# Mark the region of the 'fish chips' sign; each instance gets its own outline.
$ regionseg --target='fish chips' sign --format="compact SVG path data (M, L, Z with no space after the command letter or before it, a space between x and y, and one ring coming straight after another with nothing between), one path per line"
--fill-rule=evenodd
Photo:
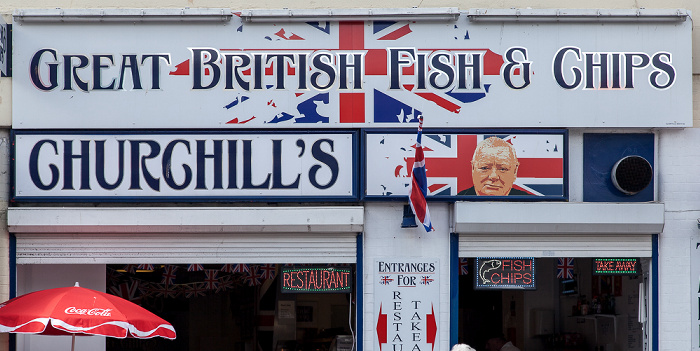
M535 258L503 258L487 257L485 258L475 258L475 266L477 270L475 277L475 289L536 289Z
M415 127L421 114L427 127L465 128L502 126L517 127L692 127L691 21L638 23L612 26L594 22L564 23L495 23L471 22L465 14L452 22L368 21L364 22L246 23L236 16L221 23L154 23L110 22L86 24L81 21L51 24L22 23L14 28L13 123L19 129L118 128L309 128Z

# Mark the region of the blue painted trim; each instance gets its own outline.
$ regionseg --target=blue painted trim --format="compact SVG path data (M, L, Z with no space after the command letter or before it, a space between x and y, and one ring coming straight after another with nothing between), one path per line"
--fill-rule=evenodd
M458 343L459 323L459 253L458 249L459 243L459 235L456 233L450 233L450 256L449 260L450 304L450 315L449 334L450 346Z
M11 299L17 296L17 285L16 258L17 254L16 245L16 238L14 234L10 234L9 239L9 279L10 277L9 286L9 295Z
M364 314L363 291L363 242L362 233L358 233L357 238L356 271L355 269L356 275L356 315L356 344L355 351L362 351L363 347L363 318Z
M651 334L653 338L651 346L651 350L655 351L659 351L659 287L658 280L659 276L658 271L659 241L658 234L654 234L652 237L652 274L651 272L652 286L651 288L652 292L652 314L651 318L652 326L652 332Z
M9 237L9 295L11 299L17 296L17 289L16 252L16 238L14 234L10 234ZM9 336L8 344L9 350L16 350L16 334L12 333Z

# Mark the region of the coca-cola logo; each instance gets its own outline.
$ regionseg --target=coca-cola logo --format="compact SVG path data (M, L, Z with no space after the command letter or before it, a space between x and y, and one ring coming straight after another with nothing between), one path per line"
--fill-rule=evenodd
M69 307L65 309L64 313L69 314L81 315L96 316L100 316L107 317L111 316L111 309L91 308L93 309L83 309L75 307Z

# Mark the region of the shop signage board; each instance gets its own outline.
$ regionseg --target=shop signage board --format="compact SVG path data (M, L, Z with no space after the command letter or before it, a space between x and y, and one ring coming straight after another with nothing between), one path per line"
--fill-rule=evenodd
M474 279L474 288L478 290L485 289L495 289L499 290L506 289L536 290L536 271L535 258L529 257L480 257L475 259L475 266L477 270Z
M422 142L425 158L428 183L428 197L433 200L446 199L477 199L492 200L496 197L523 200L565 200L568 195L567 153L568 149L566 131L560 130L462 130L438 131L426 129L423 133ZM366 164L366 198L385 199L389 197L405 197L410 189L411 175L415 154L416 132L410 131L371 130L364 137ZM500 164L501 169L485 173L482 168L490 165L479 165L482 155L488 155L490 150L504 150L504 145L515 152L510 165ZM505 191L482 192L483 196L478 195L476 190L481 190L492 177L501 189L512 188L506 197ZM504 143L493 143L493 138L501 139ZM484 150L475 154L476 149ZM506 171L503 166L510 166Z
M281 266L281 293L352 293L353 285L353 274L352 267L348 266L325 266L321 267L305 266Z
M594 258L592 261L592 274L597 275L637 275L641 274L640 269L640 263L638 258Z
M213 200L218 201L249 199L261 201L300 201L353 200L357 198L357 183L358 136L354 131L294 132L169 132L163 131L120 133L108 132L37 132L15 131L13 135L14 145L13 169L14 199L18 201L27 200L68 201L78 200L115 201L167 199L171 201Z
M516 128L625 127L692 127L691 21L643 21L632 23L585 21L471 21L465 12L455 21L440 22L394 21L279 23L249 23L236 16L224 22L169 22L93 21L29 23L18 18L13 30L13 127L17 129L268 128L355 128L414 127L422 114L425 128L489 128L507 126Z
M439 261L437 258L392 258L375 260L373 276L376 280L374 284L374 312L376 329L375 344L375 350L440 350L441 346L437 337L437 319L439 315L440 297Z

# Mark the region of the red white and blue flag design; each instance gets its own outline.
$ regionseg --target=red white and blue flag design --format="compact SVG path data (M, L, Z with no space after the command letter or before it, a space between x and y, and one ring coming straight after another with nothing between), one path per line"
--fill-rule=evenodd
M574 258L558 258L557 269L557 278L566 279L574 279Z
M409 202L414 213L423 225L427 232L434 231L431 221L430 215L426 199L427 195L427 182L425 162L421 140L423 118L419 115L419 124L415 148L415 155L412 172L412 179L409 197Z
M422 70L416 62L402 63L399 82L394 83L394 89L385 89L388 80L396 79L396 72L391 73L389 47L409 47L426 34L416 29L416 23L388 21L343 21L339 22L316 22L258 27L261 32L255 32L255 36L264 35L265 41L239 44L251 49L229 48L217 48L221 55L247 53L285 52L302 54L330 51L348 54L347 70L338 72L349 89L297 89L300 63L291 59L283 65L268 62L256 72L250 63L242 73L243 80L257 81L263 92L237 88L221 105L231 118L222 123L248 127L253 125L286 126L297 124L353 124L376 123L391 124L418 123L418 116L425 114L458 116L465 105L486 98L492 84L485 82L475 89L425 89L419 76ZM448 40L442 43L450 47L414 48L426 55L449 51L452 55L476 54L480 63L476 64L480 71L473 75L486 77L498 77L504 61L502 56L487 48L467 48L459 42L470 40L468 29L461 26L444 27ZM193 63L188 59L176 65L170 76L191 76ZM236 34L252 31L250 27L241 24ZM207 66L201 74L208 78L215 74ZM411 53L402 53L392 59L402 60ZM354 85L355 81L362 81L362 84ZM363 60L361 65L354 60Z
M421 141L427 181L427 197L456 196L461 191L473 186L471 167L471 160L478 143L492 136L500 137L515 148L519 164L517 175L513 188L523 191L534 197L564 198L565 194L564 163L565 149L563 133L550 133L544 131L534 134L489 134L425 133ZM412 183L412 170L417 158L412 148L405 147L412 139L411 135L404 133L378 133L367 132L366 148L373 151L367 154L367 174L373 174L366 179L368 197L400 196Z

